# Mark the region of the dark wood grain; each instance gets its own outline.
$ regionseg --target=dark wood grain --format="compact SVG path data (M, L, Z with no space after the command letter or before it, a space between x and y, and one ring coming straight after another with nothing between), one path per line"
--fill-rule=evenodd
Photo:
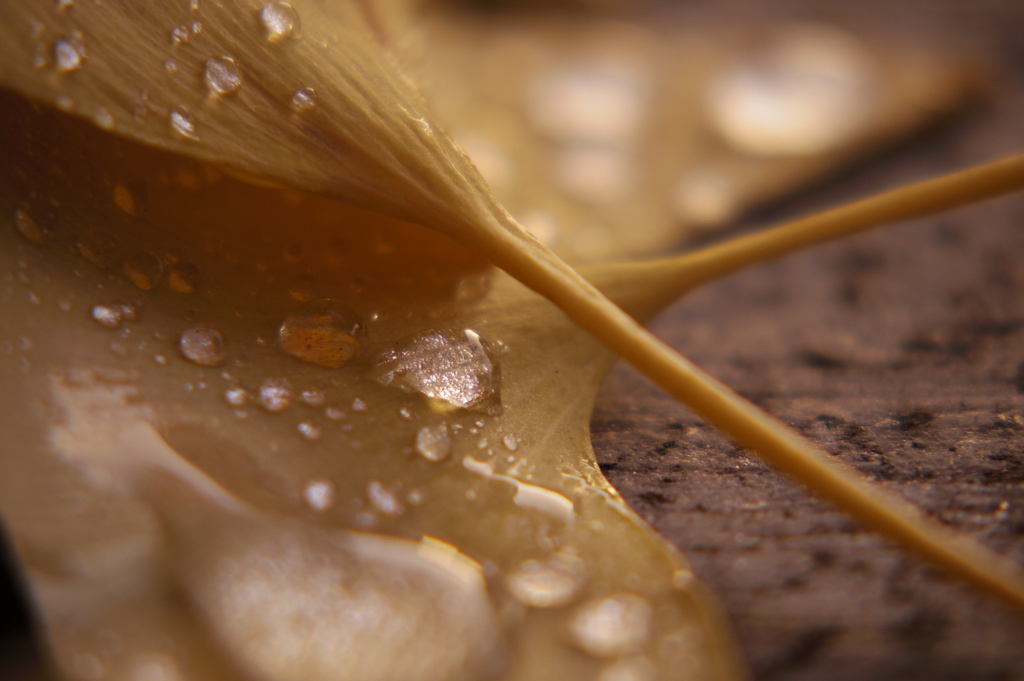
M933 516L1024 563L1024 197L1019 196L922 221L891 227L762 266L694 292L655 322L656 333L749 398L818 442L825 450L922 506ZM605 384L591 425L601 467L634 508L688 555L696 572L717 591L733 621L758 679L1024 679L1024 616L952 580L871 533L731 444L625 366L618 366ZM737 17L826 17L864 29L928 37L982 51L993 64L993 93L984 105L957 121L750 221L750 227L794 217L914 180L1024 150L1024 2L944 2L863 2L854 7L838 2L726 2L677 8L680 12L735 12Z

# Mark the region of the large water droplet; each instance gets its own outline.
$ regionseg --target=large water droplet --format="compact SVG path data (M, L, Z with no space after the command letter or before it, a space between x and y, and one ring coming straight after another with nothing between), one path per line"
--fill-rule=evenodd
M224 361L224 340L222 334L211 324L198 324L187 329L182 333L179 342L179 347L183 355L189 360L201 366L212 367L221 365Z
M81 68L86 57L86 53L84 39L79 35L73 35L71 36L63 36L57 39L54 44L54 59L57 70L63 72L71 72Z
M36 244L41 244L46 241L48 234L32 216L25 211L19 209L14 211L14 219L15 227L22 236L29 241Z
M637 651L645 645L651 634L652 614L651 607L645 599L633 594L623 593L587 603L577 611L571 623L571 629L575 642L586 652L596 657L616 657Z
M171 109L169 113L169 121L172 128L176 133L183 137L194 140L198 139L193 118L190 112L186 108L178 106Z
M500 390L500 372L487 343L475 331L467 329L461 331L445 329L426 332L410 339L394 349L387 351L375 360L375 379L383 385L392 385L407 391L421 393L440 407L469 409L494 414L501 413Z
M577 596L585 583L586 571L585 563L577 556L567 553L557 553L544 560L527 560L505 578L505 584L514 597L524 605L535 608L554 608L566 605Z
M303 87L294 92L291 102L292 107L298 111L309 111L316 107L318 98L315 89L308 87Z
M266 32L267 37L270 42L277 42L292 36L297 33L300 27L300 18L296 10L290 4L283 2L276 1L266 4L259 12L259 18Z
M204 80L211 96L216 96L234 93L241 87L243 80L235 59L226 56L219 58L212 58L205 61Z
M348 307L331 300L321 300L304 305L285 319L279 330L279 344L285 352L303 361L330 368L340 368L361 350L362 344L358 337L364 336L364 327L358 316Z
M290 406L292 397L292 391L290 382L286 379L282 377L277 377L266 380L260 387L259 397L261 405L268 411L274 413L278 413L285 410Z
M123 265L123 271L137 288L142 290L149 291L159 284L163 274L163 265L160 259L152 253L146 252L137 252L128 258Z
M443 424L422 427L417 433L416 442L416 451L428 460L436 462L444 459L449 455L451 447L451 439L447 425Z

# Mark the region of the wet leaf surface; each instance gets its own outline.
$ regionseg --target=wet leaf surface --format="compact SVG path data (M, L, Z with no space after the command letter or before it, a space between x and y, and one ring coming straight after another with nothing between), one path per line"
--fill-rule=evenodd
M13 338L3 366L12 386L5 409L9 461L3 498L65 671L87 677L83 664L125 674L161 639L179 673L189 678L242 673L262 678L319 678L343 664L357 678L585 678L621 658L674 679L682 670L727 677L733 664L729 637L716 628L717 611L680 558L639 522L597 471L586 429L594 395L612 357L548 303L504 277L475 301L459 300L460 282L487 274L478 258L429 230L304 194L249 186L189 161L111 139L87 125L7 97L5 130L20 130L19 172L5 178L9 216L26 196L52 208L51 233L42 246L5 229L5 335ZM360 350L338 369L290 353L277 328L307 309L287 284L296 276L310 277L324 300L340 301L366 326ZM203 278L193 294L162 286L145 291L123 269L123 253L147 253L168 268L188 261ZM116 206L117 169L128 168L139 190L139 217ZM639 614L583 610L624 592L641 604ZM450 440L443 455L425 456L421 432L444 427ZM325 625L350 608L389 625ZM111 257L92 263L81 241L105 242ZM97 631L119 639L118 653L98 649ZM401 375L401 387L380 379L381 366ZM309 324L334 322L318 308ZM460 402L469 377L476 398ZM331 580L341 580L351 592L334 593ZM113 321L96 311L97 305L114 310ZM54 182L55 177L81 177L77 184Z

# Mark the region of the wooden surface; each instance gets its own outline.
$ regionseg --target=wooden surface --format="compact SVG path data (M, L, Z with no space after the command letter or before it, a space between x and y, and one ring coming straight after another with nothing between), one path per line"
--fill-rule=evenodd
M1024 563L1024 196L877 231L756 268L695 292L658 319L653 327L662 338L749 398L820 443L829 452L924 507L933 516ZM591 425L601 467L634 508L688 555L696 572L717 591L735 625L757 680L830 679L1024 679L1024 616L952 580L876 536L736 448L622 364L605 384ZM1024 149L1024 2L881 2L733 2L685 6L680 11L734 13L739 21L757 16L829 18L862 30L933 37L983 52L993 64L993 88L990 100L961 118L802 196L752 218L748 226L764 225Z

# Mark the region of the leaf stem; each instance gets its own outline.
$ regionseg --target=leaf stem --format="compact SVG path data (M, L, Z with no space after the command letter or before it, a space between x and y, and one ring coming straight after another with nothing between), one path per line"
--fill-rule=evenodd
M731 239L721 243L673 257L650 262L647 266L665 270L667 285L678 295L699 285L717 279L740 269L878 226L925 216L979 202L1024 189L1024 154L1022 154L900 188L769 229Z
M553 302L578 324L668 392L733 439L877 531L901 543L936 564L1024 609L1024 578L1018 565L965 536L958 536L896 496L834 460L801 435L752 404L661 342L584 278L523 231L499 205L489 216L504 228L478 231L474 246L517 279ZM1010 192L1024 186L1024 155L877 196L758 235L754 235L672 260L676 268L688 256L691 263L675 284L695 285L751 264L888 221L905 220Z

